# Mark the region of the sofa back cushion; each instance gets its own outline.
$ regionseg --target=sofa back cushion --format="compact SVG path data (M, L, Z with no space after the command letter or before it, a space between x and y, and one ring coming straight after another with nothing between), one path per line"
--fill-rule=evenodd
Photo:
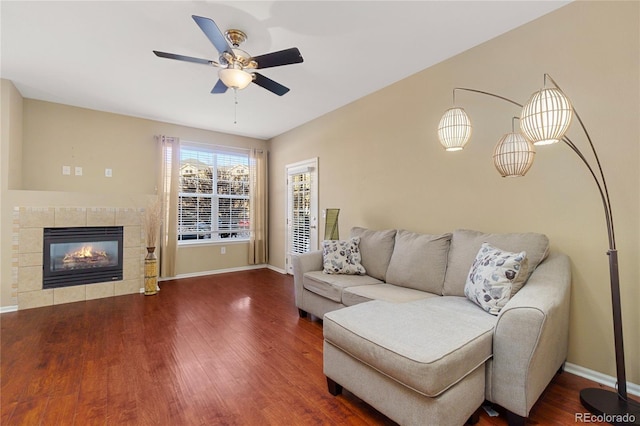
M498 234L484 233L477 231L460 229L453 232L442 294L446 296L465 296L464 289L467 278L474 261L483 243L488 243L503 250L514 252L520 252L525 251L527 254L528 268L523 284L539 264L548 256L549 242L545 235L537 233L512 233Z
M437 294L441 294L447 265L447 260L452 234L448 233L439 235L421 234L404 230L400 230L396 233L394 250L388 268L386 278L387 283Z
M351 237L360 237L359 247L361 256L361 264L367 272L367 275L380 280L385 281L388 266L394 249L396 230L375 231L359 227L354 227L351 231Z

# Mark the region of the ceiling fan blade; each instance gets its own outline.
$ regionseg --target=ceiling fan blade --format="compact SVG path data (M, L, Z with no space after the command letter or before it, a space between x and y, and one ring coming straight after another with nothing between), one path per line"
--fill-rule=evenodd
M262 75L258 73L253 73L254 77L253 82L254 83L266 89L279 96L286 94L290 89Z
M189 62L202 64L207 65L216 65L216 63L210 60L192 57L181 55L163 52L153 50L153 53L157 56L163 58L172 59Z
M222 80L219 79L216 84L211 91L212 94L221 94L226 92L228 88L222 81Z
M257 62L257 69L262 69L266 68L299 63L303 62L303 58L298 48L290 48L287 49L258 56L251 58Z
M224 51L228 53L235 58L235 54L234 54L232 49L229 45L224 35L217 26L214 21L208 18L192 15L192 17L197 24L221 55Z

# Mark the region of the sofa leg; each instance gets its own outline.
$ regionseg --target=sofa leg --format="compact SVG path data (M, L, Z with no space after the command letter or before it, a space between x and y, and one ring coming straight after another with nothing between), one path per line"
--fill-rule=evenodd
M331 395L336 396L340 395L342 392L342 386L333 380L328 377L327 376L327 380L328 390Z
M298 313L300 318L306 318L307 316L307 312L299 308L298 309Z
M506 414L507 420L509 426L525 426L527 418L516 414L510 411L506 410Z
M468 425L474 425L478 423L480 419L480 412L482 409L482 407L479 407L469 418L466 423Z

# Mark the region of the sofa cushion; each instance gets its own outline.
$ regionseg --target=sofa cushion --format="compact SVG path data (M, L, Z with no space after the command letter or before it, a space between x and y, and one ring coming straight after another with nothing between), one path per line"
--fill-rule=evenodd
M447 267L442 294L446 296L464 296L464 290L466 279L475 258L483 243L487 242L496 247L513 252L527 252L528 266L527 272L523 277L523 284L535 269L548 255L549 243L548 239L545 235L536 233L514 233L496 234L486 233L470 230L459 229L453 232L450 251L448 256Z
M381 281L366 275L334 275L326 274L321 271L313 271L303 274L303 287L307 290L341 304L343 289L352 286L357 286L377 284L381 284Z
M377 301L360 304L327 313L324 317L323 330L325 341L387 376L424 395L431 397L436 397L482 365L492 354L492 336L497 317L487 314L464 297L435 297L401 304Z
M327 274L339 274L362 275L366 273L365 268L360 264L361 258L359 247L360 237L354 237L349 240L326 240L322 242L323 252L323 272Z
M467 298L491 314L498 315L500 311L506 304L517 290L513 289L515 283L521 275L526 274L527 264L526 252L514 253L504 251L494 247L487 243L483 243L481 248L476 257L467 278L464 291Z
M386 284L355 286L349 287L344 289L342 295L342 304L349 306L373 300L381 300L396 303L401 303L433 297L442 297L435 294L385 283Z
M394 249L396 230L375 231L359 227L354 227L351 231L351 237L360 237L360 242L359 246L361 255L361 263L366 270L369 276L385 281L387 269Z
M448 233L440 235L421 234L399 229L396 234L394 248L386 275L387 283L429 292L441 295L447 263L447 258L452 234Z

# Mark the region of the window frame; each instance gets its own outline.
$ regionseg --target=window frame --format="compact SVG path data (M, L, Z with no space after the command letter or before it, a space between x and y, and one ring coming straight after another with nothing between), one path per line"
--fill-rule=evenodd
M224 146L203 144L189 141L182 141L180 145L180 162L179 167L181 171L178 177L178 198L177 213L178 219L177 240L178 246L209 244L228 244L248 242L250 237L249 217L250 201L249 150ZM198 162L208 166L211 171L211 192L200 192L198 187L195 188L196 192L184 192L182 169L185 165L190 163L189 151L195 154L195 158L191 158L197 167ZM240 182L240 194L220 194L219 182L224 182L220 177L219 169L226 167L232 169L238 166L246 166L246 175ZM200 212L196 203L195 224L183 222L184 209L183 198L194 197L198 203L203 199L209 199L210 209L208 213L208 221L201 222L198 216ZM220 200L236 200L242 204L243 199L246 206L242 207L234 213L234 208L230 206L228 210L229 223L233 223L234 214L237 214L236 222L247 222L244 227L221 228L221 210ZM242 157L244 161L234 162L226 162L233 157ZM201 158L211 156L211 164ZM236 181L228 180L230 189ZM194 185L199 185L198 176ZM197 169L198 175L204 169ZM198 229L202 225L205 229ZM220 160L226 157L225 161Z

